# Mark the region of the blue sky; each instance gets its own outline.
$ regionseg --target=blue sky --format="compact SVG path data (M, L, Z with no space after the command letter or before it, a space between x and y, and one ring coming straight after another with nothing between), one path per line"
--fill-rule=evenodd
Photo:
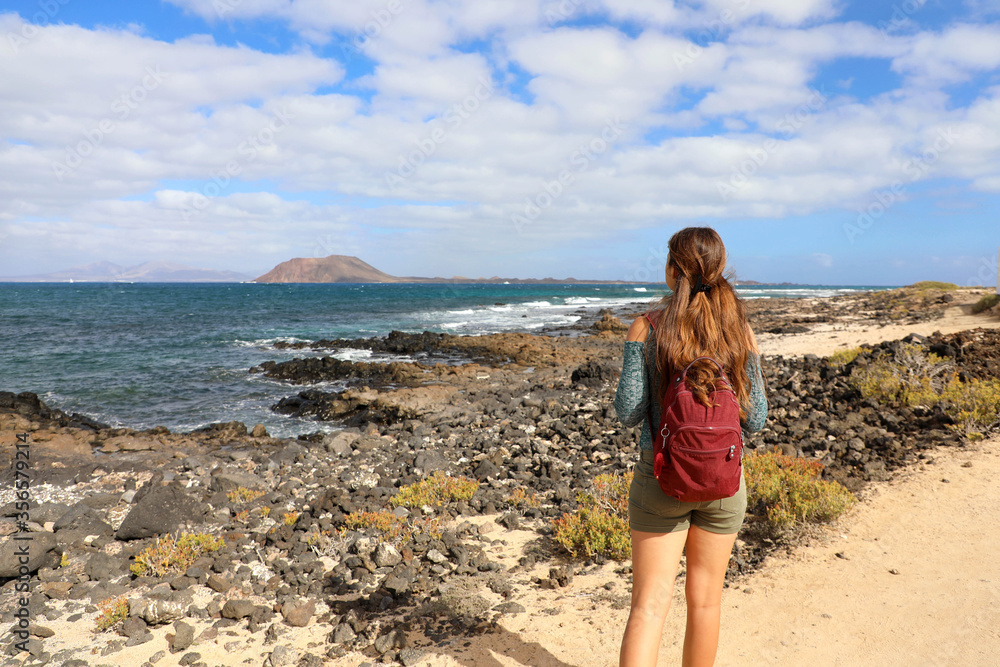
M995 0L859 2L831 0L510 0L504 3L440 0L180 0L136 2L37 0L0 4L0 275L25 275L106 259L125 266L160 259L257 275L292 257L352 254L392 274L627 279L659 278L665 240L684 225L708 224L718 229L729 247L731 267L745 279L833 284L903 284L923 279L992 284L1000 239L1000 3Z

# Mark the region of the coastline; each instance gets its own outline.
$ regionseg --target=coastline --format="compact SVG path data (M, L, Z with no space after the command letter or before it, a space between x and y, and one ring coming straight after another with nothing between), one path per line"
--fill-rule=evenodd
M84 424L21 402L1 414L0 444L9 457L19 432L31 433L38 493L65 504L87 498L91 510L74 519L39 514L36 533L63 534L66 568L40 567L38 613L46 609L56 618L36 619L56 632L41 643L43 650L77 658L76 649L122 644L91 664L143 661L164 650L160 665L173 665L193 650L211 665L252 656L256 660L278 645L343 666L374 660L371 644L329 641L351 610L332 604L345 594L324 583L338 575L336 548L317 558L309 548L299 549L305 536L333 527L349 506L377 506L383 483L404 483L437 466L484 480L479 504L437 512L444 519L457 520L453 539L468 558L445 554L451 571L421 587L426 565L419 565L382 613L364 612L365 622L351 631L374 642L398 627L420 658L390 648L403 665L410 655L420 665L492 664L513 665L611 664L626 611L628 582L621 564L566 562L553 550L543 527L573 502L573 491L599 471L623 469L634 456L634 435L626 429L605 433L614 420L608 409L619 362L623 323L608 312L595 322L578 324L573 337L498 334L474 341L443 337L436 347L469 356L461 366L410 365L379 385L369 376L347 396L343 416L359 418L354 430L307 440L277 439L232 423L189 434L115 429L93 432ZM964 291L959 304L946 300L930 314L910 308L898 318L866 317L863 297L768 304L751 312L763 329L802 326L801 333L759 333L764 357L808 373L818 372L803 355L825 355L842 348L934 333L1000 326L996 316L965 313L974 292ZM207 567L229 581L224 592L206 585L208 578L129 580L123 566L149 539L120 540L109 534L142 499L141 489L174 488L179 482L211 510L191 523L233 536L233 547ZM738 623L745 634L732 646L759 653L720 654L720 664L739 664L741 656L778 654L773 635L750 631L751 619L765 620L769 605L782 605L777 583L789 578L786 568L830 556L792 548L790 560L749 546L738 555L749 561L746 573L735 572L726 599L734 611L755 609ZM874 499L899 493L918 466L935 471L929 459L974 465L947 474L966 485L995 463L996 439L972 446L948 440L948 448L918 447L911 457L884 458L883 468L847 465L845 475ZM146 623L134 633L145 641L90 632L92 612L82 602L120 589L123 594L187 602L186 622L195 625L202 641L171 654L177 631L174 624ZM261 485L269 508L308 512L320 530L288 530L271 540L267 522L237 526L224 492L240 482ZM409 599L448 598L440 591L464 582L475 582L463 597L492 608L516 601L506 612L451 615L461 620L449 629L407 621L390 605ZM537 512L504 513L504 491L521 485L545 495L546 504ZM855 532L858 543L875 540L887 509L866 502L859 511L869 532ZM250 600L259 618L227 619L211 604L234 599ZM281 617L309 599L314 605L302 628ZM834 544L833 531L853 535L848 517L815 538L821 546ZM292 566L318 562L325 576L301 582ZM408 562L402 553L398 563L376 567L370 574L402 576ZM99 573L90 564L98 552L115 560L117 569ZM348 475L367 461L379 479L371 483ZM853 610L830 613L845 633L853 626ZM332 484L355 487L356 499L323 493ZM254 574L255 551L264 553L268 574ZM673 610L666 636L677 638L678 609ZM845 561L859 567L872 560L858 548L858 558ZM81 613L82 632L65 619ZM483 575L459 571L473 562ZM787 415L776 418L791 428L797 420ZM668 641L660 661L670 665ZM277 644L264 643L268 627ZM630 306L616 312L627 322ZM934 485L920 477L925 491ZM10 597L0 597L9 612Z

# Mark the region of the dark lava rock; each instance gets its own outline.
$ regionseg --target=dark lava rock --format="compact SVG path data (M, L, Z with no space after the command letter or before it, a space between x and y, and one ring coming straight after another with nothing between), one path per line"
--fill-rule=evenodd
M179 652L188 648L193 644L195 633L195 629L193 625L180 620L174 622L174 636L171 645L171 652Z
M585 364L572 371L571 380L574 384L581 384L590 387L600 387L605 383L609 383L616 382L620 373L620 368L617 364L602 363L594 360L590 360Z
M157 535L164 535L176 529L182 521L196 521L203 515L203 505L185 492L177 485L155 487L141 499L126 516L115 535L116 539L125 540L141 539Z
M39 533L15 533L15 535L28 537L28 539L17 539L13 536L8 537L0 545L0 580L20 576L22 566L29 573L33 573L44 567L55 567L61 561L61 552L57 552L57 542L55 534L44 532ZM26 557L27 562L22 564L21 559Z
M481 481L491 478L495 478L499 476L500 472L499 468L488 459L483 459L477 466L474 472L476 478Z
M73 541L69 534L74 533L78 536L95 535L110 536L113 532L113 528L102 519L98 511L81 501L72 507L54 522L53 530L61 534L59 539L64 542Z
M287 603L282 606L281 612L284 619L287 624L294 627L306 627L315 612L315 602L311 600L307 600L293 604Z
M124 572L125 568L125 563L120 559L102 552L96 552L90 556L84 568L84 573L93 581L102 581L114 578Z
M249 617L254 613L255 605L251 601L244 599L232 599L227 600L221 611L222 617L237 620Z

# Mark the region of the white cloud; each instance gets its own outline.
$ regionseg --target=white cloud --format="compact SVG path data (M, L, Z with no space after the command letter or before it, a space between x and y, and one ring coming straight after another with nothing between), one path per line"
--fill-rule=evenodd
M913 37L909 51L894 60L892 66L893 70L905 74L917 84L925 86L939 86L967 81L975 74L994 70L1000 67L1000 25L955 25L939 33L921 33Z
M551 28L545 17L558 3L524 0L507 4L403 0L394 13L388 2L175 0L211 22L280 19L316 42L333 31L373 33L359 45L374 63L371 73L343 84L346 67L307 48L281 55L221 45L202 35L165 43L131 30L90 30L70 25L38 26L16 52L0 48L0 206L5 259L76 250L102 259L102 249L143 248L150 259L199 253L207 258L246 247L243 269L296 255L330 254L334 245L361 256L379 246L405 266L413 249L448 257L469 256L467 272L484 246L500 256L539 252L681 221L788 216L863 206L878 189L941 177L962 179L984 192L1000 192L1000 90L984 89L967 106L953 104L945 86L1000 67L995 26L960 26L937 32L887 36L862 23L825 23L838 9L832 2L766 2L731 20L708 47L692 43L681 31L739 2L708 2L695 8L635 0L605 7L619 19L646 22L637 34L611 26ZM839 58L878 58L906 77L903 87L861 100L839 89L818 91L817 72ZM25 29L19 16L0 15L0 35ZM540 214L519 229L511 219L533 205ZM599 5L570 3L580 15L594 16ZM488 39L482 49L455 48L461 40ZM389 241L375 230L393 230L406 240ZM221 18L212 7L218 1L233 7ZM612 138L601 137L611 123L621 128Z
M705 0L704 7L708 14L722 21L731 22L743 21L755 17L766 17L779 24L789 26L799 25L813 20L833 18L837 13L839 2L835 0Z

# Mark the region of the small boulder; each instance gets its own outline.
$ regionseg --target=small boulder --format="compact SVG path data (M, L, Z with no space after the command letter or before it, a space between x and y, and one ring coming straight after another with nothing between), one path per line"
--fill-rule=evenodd
M222 608L221 613L222 617L237 620L250 617L254 612L254 605L251 601L244 599L229 599Z
M169 485L154 488L137 502L123 520L115 536L119 540L130 540L147 538L156 535L164 535L176 529L183 520L196 520L204 514L204 506L177 486Z
M398 550L392 545L387 542L380 542L375 551L374 561L378 567L394 567L402 561L402 556Z
M124 572L124 562L120 559L103 552L96 552L90 556L84 568L84 573L93 581L102 581L112 579L118 576Z
M195 630L194 626L181 620L174 621L174 634L171 643L171 652L180 652L190 647L193 643Z
M157 599L152 600L142 598L129 601L129 615L143 619L148 625L153 626L167 623L182 618L185 613L185 605L179 602Z
M287 603L282 606L281 612L284 619L287 624L294 627L303 627L307 626L315 612L316 603L312 600L308 600L295 603Z
M36 572L42 567L58 565L62 555L56 551L57 547L56 536L52 533L42 532L40 533L16 533L0 543L0 578L10 578L18 576L26 572L30 574ZM26 536L31 539L16 539L15 536Z

